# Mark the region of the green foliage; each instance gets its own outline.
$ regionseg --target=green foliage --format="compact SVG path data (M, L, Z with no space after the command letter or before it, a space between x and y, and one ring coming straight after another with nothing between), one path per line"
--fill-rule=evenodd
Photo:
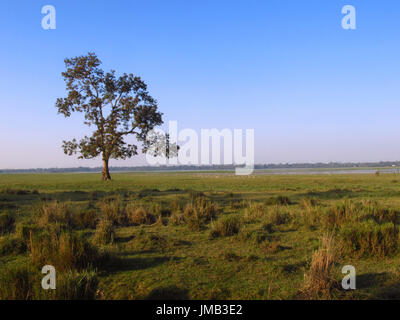
M114 243L115 237L115 229L114 224L110 221L106 219L102 219L98 224L94 235L94 240L97 244L101 245L105 245Z
M125 205L123 201L120 197L115 197L117 198L103 199L100 204L100 208L102 215L103 219L109 220L110 221L115 225L126 225L127 222L127 218L125 209Z
M365 256L384 257L396 253L399 245L399 229L392 223L377 224L376 222L369 220L371 221L364 221L360 223L344 225L340 231L339 235L342 241L344 250L349 254L355 254L359 256Z
M0 300L30 300L38 298L40 290L42 290L40 286L41 280L39 272L31 266L25 265L18 265L11 268L0 268Z
M81 270L96 265L99 254L98 250L87 241L82 235L68 231L64 231L59 234L46 232L40 232L31 235L29 243L30 259L36 266L40 267L46 265L51 265L60 271Z
M14 254L16 255L24 253L26 250L26 244L24 240L14 235L6 235L1 237L0 238L0 255L7 255Z
M11 213L7 212L3 212L5 213L0 213L0 235L4 235L4 234L12 232L14 228L15 222L15 220Z
M268 212L266 216L266 222L274 226L275 225L280 225L288 223L290 220L290 216L288 212L284 209L278 206L274 206L268 210Z
M85 208L78 211L75 216L75 224L77 228L81 229L85 229L87 228L92 229L96 228L96 227L98 220L98 216L96 210L93 208Z
M189 229L193 231L200 231L206 223L216 218L216 216L219 210L218 206L209 200L203 197L197 197L193 202L186 205L183 212L184 219L187 224Z
M41 286L42 275L39 268L23 264L15 266L11 268L5 268L0 270L0 300L36 300L40 299L53 300L91 300L96 298L98 279L95 271L90 269L79 272L74 271L70 271L63 273L56 272L56 290L43 290Z
M250 202L249 203L244 212L244 219L248 222L254 222L258 221L266 216L267 209L265 207L262 203Z
M84 270L80 272L73 271L69 271L65 273L60 275L57 279L57 289L50 293L54 293L53 299L62 300L93 300L96 298L96 294L98 285L98 280L97 275L95 271L88 269L90 270Z
M273 197L268 198L265 202L266 205L290 205L291 203L290 199L286 196L280 195L279 196Z
M114 71L105 72L100 68L101 62L94 53L89 53L85 56L80 56L65 60L66 71L62 73L68 93L67 97L57 99L56 104L59 113L69 118L73 112L83 113L85 117L84 123L94 129L91 136L83 138L79 142L75 139L63 142L63 148L66 155L80 154L79 158L90 159L101 155L103 162L103 180L111 179L108 166L109 159L124 159L129 158L137 154L137 146L133 144L125 144L124 136L134 135L137 141L142 142L144 152L156 142L146 138L147 133L155 127L162 124L162 115L157 109L157 102L149 95L146 84L138 77L131 74L124 74L117 78ZM104 113L109 108L110 112Z
M212 224L211 232L210 235L212 238L221 237L225 237L232 236L238 233L239 233L240 229L242 226L242 221L239 217L235 216L227 216L229 217L224 217L220 219L216 222Z
M36 225L43 228L55 223L62 224L70 228L74 228L74 214L70 204L65 202L54 201L49 203L43 203L39 205L35 213L35 221Z
M134 203L131 203L127 206L126 211L127 219L129 224L132 225L141 225L145 224L148 225L152 224L156 222L156 216L149 212L148 213L148 209L143 206L140 206ZM158 214L161 215L161 213Z

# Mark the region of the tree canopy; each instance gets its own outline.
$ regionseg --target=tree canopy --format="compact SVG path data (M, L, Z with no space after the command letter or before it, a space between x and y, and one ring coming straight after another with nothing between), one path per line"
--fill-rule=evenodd
M103 163L102 177L104 181L111 179L109 171L109 159L126 159L138 154L138 145L126 143L125 138L129 135L133 135L142 146L142 151L146 152L155 142L145 138L149 132L162 123L162 114L158 110L157 101L150 96L147 90L147 86L140 77L125 73L117 78L114 69L106 73L100 68L101 62L93 52L84 56L80 56L65 60L66 71L61 73L66 83L67 94L66 98L57 98L56 105L59 113L69 118L73 112L79 112L84 114L84 124L95 129L90 136L86 136L80 140L63 141L64 153L68 155L80 154L78 158L89 159L101 156Z

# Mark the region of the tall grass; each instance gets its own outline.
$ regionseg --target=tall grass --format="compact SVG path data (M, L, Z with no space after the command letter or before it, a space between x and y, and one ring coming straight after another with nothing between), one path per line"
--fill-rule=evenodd
M289 205L292 203L288 197L286 196L278 195L280 196L271 197L266 200L265 199L265 204L268 205Z
M94 300L96 296L98 284L98 280L96 272L90 269L88 270L84 270L80 272L73 271L69 271L65 273L60 275L57 279L57 284L56 289L49 292L53 296L50 296L54 299L61 300Z
M36 266L53 265L58 271L81 270L95 265L99 256L98 250L93 246L81 235L68 231L64 231L59 234L53 233L43 232L31 234L29 244L30 259Z
M0 213L0 235L4 235L4 234L12 232L14 228L15 224L15 220L12 214L8 212L3 212L5 213Z
M40 292L40 288L39 288L41 281L39 270L37 270L27 265L17 265L12 267L0 268L0 300L30 300L38 298Z
M240 230L242 226L242 221L239 217L235 216L226 216L212 223L210 236L211 238L232 236L239 233Z
M146 207L138 205L134 203L130 203L126 208L126 213L128 224L133 225L140 225L145 224L149 225L154 223L156 222L156 218L154 214L150 213L148 209Z
M17 255L20 254L25 253L26 249L26 244L22 239L15 235L6 235L1 237L0 238L0 256L3 255L8 255L13 254Z
M49 224L58 223L72 228L74 225L74 220L73 213L70 203L65 202L52 201L54 202L40 204L35 213L35 222L37 226L42 227L47 227Z
M349 254L360 256L367 256L382 257L391 255L397 252L399 245L399 228L392 223L377 224L373 219L355 224L348 224L343 226L339 233L340 238L342 242L344 250Z
M127 222L126 212L125 209L125 205L121 197L116 197L118 198L103 199L100 203L100 208L102 215L103 218L106 219L110 221L115 225L125 225Z
M320 248L313 253L309 272L305 276L305 284L302 292L306 298L330 298L332 291L337 285L334 275L334 268L337 257L337 253L335 244L335 240L332 234L327 234L322 237Z
M265 220L265 222L274 225L280 225L285 224L289 222L291 218L289 213L288 213L286 208L283 208L279 206L274 206L268 210Z
M187 224L189 229L193 231L198 231L208 222L216 218L216 216L219 210L218 206L209 200L203 197L198 197L191 203L187 204L183 211L183 215L184 219Z
M115 229L114 224L110 221L106 219L103 218L98 224L94 235L94 239L95 243L101 245L105 245L114 243L115 237Z
M244 218L246 222L254 222L258 221L262 218L265 217L267 211L265 207L262 203L254 202L250 201L245 209L244 214Z
M43 276L40 271L40 268L36 268L26 265L18 265L11 268L2 268L0 271L0 300L36 300L40 299L53 300L87 300L96 298L98 279L95 271L90 269L79 272L74 271L70 271L63 273L56 272L56 290L43 290L41 286L41 280Z

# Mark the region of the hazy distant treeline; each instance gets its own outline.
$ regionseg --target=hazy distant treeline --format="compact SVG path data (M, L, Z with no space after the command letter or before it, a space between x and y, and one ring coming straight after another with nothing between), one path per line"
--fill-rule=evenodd
M391 162L389 161L384 161L382 162L378 162L370 163L372 162L360 163L339 163L335 162L327 163L295 163L291 164L287 163L277 164L259 164L255 165L255 169L302 169L331 168L378 167L385 167L400 166L400 161ZM114 172L159 171L187 171L210 170L234 170L235 166L229 165L207 165L201 166L189 165L181 166L147 166L125 167L111 167L110 171ZM0 170L0 174L3 173L67 173L90 172L101 172L102 168L100 167L77 167L73 168L47 168L25 169L4 169Z

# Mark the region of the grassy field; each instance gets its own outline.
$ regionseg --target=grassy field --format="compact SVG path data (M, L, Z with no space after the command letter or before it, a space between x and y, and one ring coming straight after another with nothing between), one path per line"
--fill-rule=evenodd
M216 173L115 173L111 182L101 182L99 174L26 174L0 175L0 299L299 299L400 299L400 261L398 225L400 221L400 176L396 174L318 175L259 175L243 177ZM57 272L57 289L48 291L41 289L41 267L46 264L55 265ZM354 265L357 273L357 289L348 291L341 289L342 269L346 265Z

